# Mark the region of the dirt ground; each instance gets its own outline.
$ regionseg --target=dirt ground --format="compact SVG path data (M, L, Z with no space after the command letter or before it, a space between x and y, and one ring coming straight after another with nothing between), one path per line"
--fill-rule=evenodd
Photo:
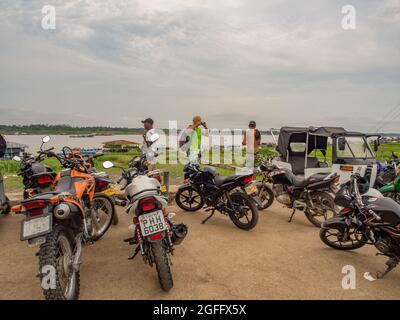
M173 260L173 271L175 286L169 293L164 293L159 287L155 270L144 264L140 256L131 262L127 258L132 247L122 241L130 236L128 229L131 219L122 209L117 210L121 221L118 226L112 226L104 238L95 244L85 247L83 254L83 263L81 269L81 299L398 299L400 295L400 267L381 280L370 282L362 277L366 271L372 272L385 269L385 257L375 257L376 250L372 247L366 247L353 252L340 252L326 247L319 239L318 230L309 223L301 212L297 213L293 222L288 224L289 211L275 203L271 208L261 213L258 226L250 232L243 231L235 227L228 217L217 214L205 225L201 225L201 220L206 216L205 212L191 213L182 212L175 207L170 207L170 212L177 212L176 222L185 222L189 227L189 234L183 243L177 247ZM37 248L29 248L26 243L19 241L19 216L0 216L0 299L43 299L39 283L35 276L37 272ZM353 265L356 269L356 290L343 290L341 284L343 275L341 272L344 265Z

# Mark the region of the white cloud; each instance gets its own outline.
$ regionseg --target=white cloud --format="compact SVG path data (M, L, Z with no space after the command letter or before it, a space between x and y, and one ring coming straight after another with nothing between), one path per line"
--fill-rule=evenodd
M57 10L57 31L50 33L40 30L41 8L47 1L9 1L0 3L0 40L8 45L0 49L0 108L31 108L40 110L45 118L48 110L56 108L85 112L93 118L93 123L110 122L116 124L137 126L129 120L149 114L165 122L172 117L184 121L199 112L210 117L215 126L229 126L249 119L220 118L228 109L231 114L246 114L248 118L259 118L264 126L275 126L295 122L307 124L311 122L336 121L335 115L344 111L354 118L362 108L367 119L374 120L377 108L387 109L398 102L400 61L398 35L400 30L399 1L353 1L357 11L357 30L348 32L341 28L341 7L346 1L309 1L306 5L298 1L192 0L154 0L52 1ZM57 99L57 104L48 102L42 97L43 92ZM113 109L113 120L104 114L111 104ZM358 123L359 129L368 129L371 125L365 121ZM356 122L349 118L346 123L353 126ZM322 112L315 112L317 105Z

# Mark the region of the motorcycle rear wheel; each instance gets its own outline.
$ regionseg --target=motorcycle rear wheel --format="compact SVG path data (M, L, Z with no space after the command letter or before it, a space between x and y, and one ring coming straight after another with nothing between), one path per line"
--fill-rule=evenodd
M258 210L253 200L243 193L241 192L235 192L230 195L231 200L233 204L233 208L234 212L229 212L229 216L233 223L239 228L245 230L250 230L254 228L257 224L259 215L258 214ZM251 218L249 218L249 213L251 213Z
M61 226L55 226L54 230L48 235L45 243L41 245L39 252L39 273L44 296L46 300L76 300L79 298L80 288L80 272L73 269L72 260L75 248L75 242L71 233L65 228ZM52 282L51 278L46 279L51 275L52 270L54 270L55 282L53 287L51 286ZM49 286L47 287L43 287L43 283Z
M155 263L159 281L162 290L167 292L172 289L173 285L173 280L172 273L170 267L167 251L164 243L162 242L150 243L154 263Z

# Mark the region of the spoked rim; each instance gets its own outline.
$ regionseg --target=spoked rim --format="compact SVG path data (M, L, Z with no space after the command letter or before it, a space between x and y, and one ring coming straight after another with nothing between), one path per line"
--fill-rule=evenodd
M344 232L337 229L323 229L325 241L329 243L334 247L351 248L357 246L363 242L363 234L359 232L353 227L345 230Z
M323 195L317 195L313 197L312 196L313 207L308 207L308 211L310 216L314 219L320 223L321 223L331 218L336 215L336 211L332 208L330 199L328 199Z
M112 212L113 214L113 205L108 199L99 197L100 198L94 198L93 203L93 209L94 211L92 217L92 236L95 237L100 236L106 231L110 224L113 217Z
M56 261L58 280L59 284L64 294L65 300L72 300L74 296L75 289L76 283L76 273L73 268L72 264L73 256L73 251L71 247L70 241L64 235L60 235L57 241L58 252L57 255L57 263Z
M189 209L197 208L197 207L201 205L201 196L196 190L192 189L186 189L188 190L183 190L179 195L179 200L183 206Z
M268 204L271 199L269 192L264 188L263 191L259 192L259 197L261 201L261 207L263 208L267 207Z

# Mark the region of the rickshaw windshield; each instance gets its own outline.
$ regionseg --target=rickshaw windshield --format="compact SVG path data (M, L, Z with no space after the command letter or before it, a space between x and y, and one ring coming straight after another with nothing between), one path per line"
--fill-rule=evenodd
M340 148L339 138L337 141L337 158L349 158L360 159L375 158L368 144L366 139L363 137L344 137L341 139L345 139L345 143L343 143L344 147Z

